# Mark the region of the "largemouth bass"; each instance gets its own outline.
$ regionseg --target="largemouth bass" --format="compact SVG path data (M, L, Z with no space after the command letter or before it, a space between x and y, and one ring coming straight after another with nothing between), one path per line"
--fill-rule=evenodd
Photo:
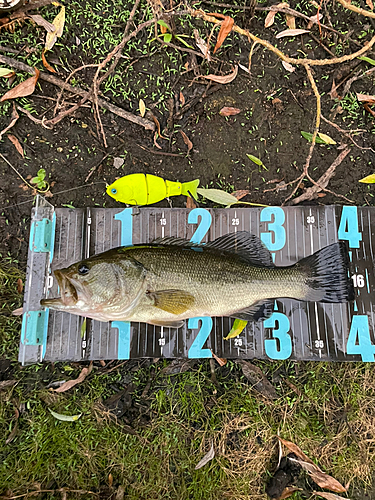
M169 327L180 327L187 318L201 316L229 316L245 320L257 320L269 317L272 313L274 298L290 298L303 301L326 302L347 302L355 297L348 271L348 261L346 245L342 242L332 244L288 267L275 267L271 255L259 238L247 232L238 232L223 236L214 241L204 245L191 244L186 240L175 238L158 239L151 243L117 248L84 260L64 269L56 270L55 274L61 291L61 297L42 299L41 305L55 310L64 311L102 321L127 321L142 322Z

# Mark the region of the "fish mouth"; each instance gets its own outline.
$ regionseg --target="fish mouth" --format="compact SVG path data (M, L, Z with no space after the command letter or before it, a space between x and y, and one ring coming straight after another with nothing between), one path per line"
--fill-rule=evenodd
M71 279L65 274L59 270L55 270L54 273L60 289L61 296L57 298L49 299L41 299L41 305L47 307L59 308L70 307L74 306L78 300L78 292Z

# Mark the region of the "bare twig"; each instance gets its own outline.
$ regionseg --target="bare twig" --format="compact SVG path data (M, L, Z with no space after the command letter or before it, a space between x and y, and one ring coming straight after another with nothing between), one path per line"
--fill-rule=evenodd
M321 191L328 191L331 193L333 192L326 189L330 179L334 176L337 165L338 167L344 159L349 153L351 151L349 147L348 149L343 150L326 171L313 186L306 189L306 191L296 198L291 201L291 204L294 205L307 200L309 201L317 197L317 194ZM344 197L346 201L352 202L351 201Z
M321 114L321 119L334 128L340 133L346 137L350 139L350 140L355 146L361 150L369 150L375 153L374 149L370 147L364 147L359 145L354 139L352 135L353 133L366 132L366 130L364 129L359 129L352 131L346 131L339 127L338 125L331 121L327 119L322 115Z
M155 131L155 124L149 120L126 111L112 104L108 101L98 97L98 102L100 106L125 119L143 127L147 130ZM40 71L40 76L39 78L72 93L85 97L89 94L88 100L92 100L90 93L79 87L74 87L66 83L57 77ZM0 55L0 62L1 62L19 70L34 75L35 73L34 68L6 56Z
M375 13L355 6L356 5L351 4L350 1L344 0L337 0L343 7L366 17L372 18L375 19Z

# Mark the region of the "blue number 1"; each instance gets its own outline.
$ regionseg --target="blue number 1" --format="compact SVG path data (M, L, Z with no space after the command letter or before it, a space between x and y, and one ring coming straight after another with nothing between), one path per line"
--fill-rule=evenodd
M118 329L118 359L129 359L130 355L130 322L120 321L111 321L111 327ZM114 215L115 220L121 221L121 233L120 242L121 246L132 246L133 221L132 208L127 208Z

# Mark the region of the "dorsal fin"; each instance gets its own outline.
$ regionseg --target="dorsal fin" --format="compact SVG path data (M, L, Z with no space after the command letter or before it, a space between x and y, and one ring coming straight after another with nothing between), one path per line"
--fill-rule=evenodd
M227 234L218 238L213 241L206 244L196 244L182 238L171 237L157 238L151 244L181 246L187 248L192 248L213 249L237 254L251 265L261 267L274 267L271 254L269 251L258 237L246 231L238 231L240 232Z
M205 248L213 248L235 253L245 259L252 265L264 267L274 267L271 254L267 248L257 236L246 231L240 231L236 233L231 233L220 237L213 241L206 244Z

